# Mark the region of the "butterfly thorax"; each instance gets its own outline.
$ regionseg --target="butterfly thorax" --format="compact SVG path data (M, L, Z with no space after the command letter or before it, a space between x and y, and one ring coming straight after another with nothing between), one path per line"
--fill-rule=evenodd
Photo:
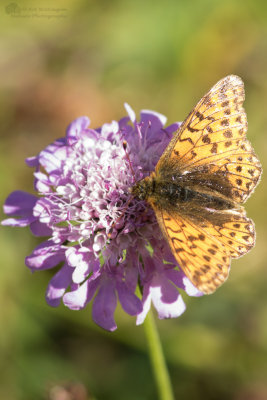
M197 187L193 187L187 186L185 182L181 179L177 180L175 176L174 176L169 179L162 179L153 172L150 176L143 179L135 184L132 189L132 194L141 200L145 200L158 207L179 209L179 205L182 206L193 204L194 206L201 205L202 208L206 208L220 210L227 210L236 208L236 203L219 194L201 188L201 185Z
M155 190L155 180L152 176L155 174L151 174L150 176L143 179L139 181L131 188L131 192L133 196L141 200L148 200L148 198L152 196Z

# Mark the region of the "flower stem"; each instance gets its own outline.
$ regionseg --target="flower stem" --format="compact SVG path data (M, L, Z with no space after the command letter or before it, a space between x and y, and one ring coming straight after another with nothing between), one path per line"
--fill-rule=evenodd
M148 345L150 358L153 370L154 376L156 381L159 397L160 400L174 400L174 396L173 393L170 379L162 348L159 335L156 324L153 317L152 310L149 311L144 322L144 327Z

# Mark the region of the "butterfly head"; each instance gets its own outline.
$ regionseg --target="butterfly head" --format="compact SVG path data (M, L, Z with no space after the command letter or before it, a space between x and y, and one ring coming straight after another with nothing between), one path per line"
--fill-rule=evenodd
M150 195L152 194L153 190L153 185L154 179L149 176L137 182L131 189L131 193L132 195L140 200L147 200Z

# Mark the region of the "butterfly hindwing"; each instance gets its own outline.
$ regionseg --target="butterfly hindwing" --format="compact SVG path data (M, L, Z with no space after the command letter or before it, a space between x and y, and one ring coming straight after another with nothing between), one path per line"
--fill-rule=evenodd
M245 215L238 214L233 213L230 220L220 225L215 225L209 229L209 233L219 240L225 247L231 256L231 258L237 258L245 254L253 248L255 244L255 227L253 221Z
M172 252L178 263L186 275L197 288L205 294L209 294L215 291L228 277L230 265L230 254L222 243L220 243L219 238L212 237L207 230L196 225L189 220L177 214L174 216L163 210L156 210L155 211L160 226L171 248Z
M231 258L236 258L241 256L248 252L255 244L255 228L252 220L243 215L233 213L230 220L220 225L216 225L206 222L204 227L198 226L189 219L176 213L173 215L163 210L158 210L153 207L155 211L159 224L179 265L186 275L199 290L206 294L210 294L214 291L227 279L229 271Z

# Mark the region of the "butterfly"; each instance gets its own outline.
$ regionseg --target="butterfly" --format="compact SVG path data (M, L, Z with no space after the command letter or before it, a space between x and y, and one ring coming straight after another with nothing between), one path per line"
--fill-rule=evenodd
M249 251L255 244L255 229L253 221L247 217L242 205L252 193L259 181L262 170L260 163L250 143L246 138L247 120L243 105L245 95L243 82L238 76L230 75L217 82L211 89L196 105L175 134L150 175L134 184L131 191L133 196L140 200L145 200L153 209L160 227L178 264L196 288L205 294L213 293L228 277L231 259L240 257Z

